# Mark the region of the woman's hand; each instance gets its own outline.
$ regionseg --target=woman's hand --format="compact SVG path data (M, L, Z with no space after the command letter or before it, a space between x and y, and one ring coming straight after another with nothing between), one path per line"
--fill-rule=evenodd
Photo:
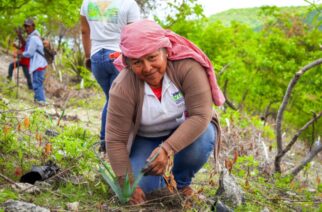
M147 164L148 166L143 169L144 174L147 175L152 175L159 176L164 174L166 169L166 167L168 160L168 156L164 149L160 147L158 147L154 149L150 155L147 160Z
M134 205L143 203L145 200L145 195L143 191L140 187L136 187L135 191L133 193L131 198L129 202L130 202L130 204Z

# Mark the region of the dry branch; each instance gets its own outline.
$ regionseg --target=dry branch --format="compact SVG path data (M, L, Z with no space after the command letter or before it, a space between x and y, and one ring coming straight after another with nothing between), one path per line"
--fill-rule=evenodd
M313 148L312 149L306 156L304 160L296 167L291 171L291 174L294 176L296 176L306 165L307 164L320 152L322 151L322 145L320 141L318 145L317 145Z
M287 89L282 102L278 111L277 117L276 120L276 134L277 150L277 154L275 158L275 171L277 172L281 172L280 161L281 163L281 158L283 157L282 152L283 154L282 135L282 130L281 130L283 115L287 105L293 89L295 85L303 74L312 68L321 64L322 62L322 58L319 59L305 66L300 70L296 73L290 82Z
M224 85L223 93L226 100L225 103L227 105L232 109L235 110L237 110L237 107L231 102L227 96L226 92L227 92L228 79L226 79Z
M8 182L12 184L15 184L15 182L9 178L4 175L0 173L0 177L7 181Z
M305 129L306 129L312 124L319 119L322 115L322 110L318 115L313 118L308 122L296 133L288 144L282 152L282 156L289 151L296 141L297 139Z
M220 71L219 70L218 76L221 76L224 72L230 65L231 64L227 64L225 65L224 65Z
M270 112L271 106L279 101L274 100L276 101L271 101L267 106L264 113L261 117L261 120L264 121L264 126L266 125L267 119L269 116L270 115L274 116L273 115L273 112Z

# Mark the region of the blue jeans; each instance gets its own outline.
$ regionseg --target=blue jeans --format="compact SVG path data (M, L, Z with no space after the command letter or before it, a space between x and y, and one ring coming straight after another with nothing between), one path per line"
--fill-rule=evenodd
M205 131L191 144L176 154L174 158L174 165L172 170L175 179L177 183L177 188L179 189L190 185L193 177L202 167L207 161L209 157L211 152L213 151L216 138L216 133L215 126L210 123ZM168 136L163 137L151 138L137 136L134 140L133 145L131 150L130 159L134 175L137 176L145 164L146 160L154 149L159 146L162 141L166 140ZM165 187L165 183L162 176L144 176L140 181L139 185L145 193L148 193Z
M46 101L46 99L44 90L43 81L44 83L45 74L46 70L41 70L43 71L34 71L32 74L33 77L32 78L34 94L34 99L37 101Z
M27 80L27 84L29 89L32 89L32 86L31 77L29 73L28 66L24 65L20 64L22 63L17 62L14 62L10 63L10 64L8 68L8 78L11 79L13 75L13 73L14 67L19 68L18 66L21 66L25 77Z
M100 140L105 140L105 130L106 122L107 108L109 97L109 91L111 87L113 81L117 76L119 72L115 67L113 64L113 60L109 58L109 55L115 51L105 49L101 49L100 51L91 56L91 69L94 76L104 92L106 99L106 101L102 111L101 122Z

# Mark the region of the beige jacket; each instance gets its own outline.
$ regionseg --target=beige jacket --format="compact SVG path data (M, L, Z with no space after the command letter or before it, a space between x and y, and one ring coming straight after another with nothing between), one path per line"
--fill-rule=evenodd
M114 81L109 96L109 101L106 130L107 152L112 167L117 176L122 176L132 172L129 156L133 138L134 138L140 126L141 117L144 93L144 82L137 77L134 73L125 68ZM217 138L215 156L218 155L220 140L220 128L216 117L213 112L212 105L212 99L210 89L206 73L201 65L192 59L184 59L176 61L168 61L166 72L170 79L182 93L184 97L187 111L189 116L164 143L164 147L169 150L172 149L176 153L195 141L204 131L212 120L217 125Z

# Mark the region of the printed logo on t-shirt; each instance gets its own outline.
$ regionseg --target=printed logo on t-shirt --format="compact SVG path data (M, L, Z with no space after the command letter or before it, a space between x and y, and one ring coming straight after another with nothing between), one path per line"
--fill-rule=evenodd
M91 21L106 21L112 23L117 23L118 21L118 19L119 9L113 5L113 1L108 1L96 0L92 0L94 1L90 1L88 5L88 19Z
M172 92L172 97L174 101L177 105L182 103L184 100L183 96L180 91L178 91L173 93Z

